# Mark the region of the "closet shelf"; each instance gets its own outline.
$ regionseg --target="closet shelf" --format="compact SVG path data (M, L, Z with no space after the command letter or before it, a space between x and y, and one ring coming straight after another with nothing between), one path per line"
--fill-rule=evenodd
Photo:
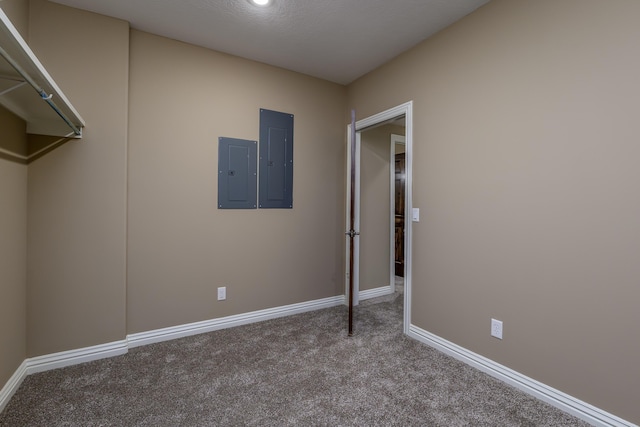
M25 121L27 125L27 134L81 138L84 121L37 58L3 11L0 8L0 104Z

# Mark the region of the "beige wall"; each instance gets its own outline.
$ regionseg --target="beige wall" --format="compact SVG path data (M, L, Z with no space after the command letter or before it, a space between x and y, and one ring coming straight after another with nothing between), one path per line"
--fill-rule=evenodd
M392 133L398 133L397 127L392 125L386 125L363 131L361 135L360 177L361 181L360 216L360 242L359 287L361 291L390 285L390 264L391 256L390 229L391 225L390 186L390 137Z
M26 357L26 258L27 254L26 241L27 225L26 221L27 203L27 166L0 158L0 237L0 297L0 390ZM17 144L26 143L25 122L10 114L3 114L0 110L0 138L4 143L10 141ZM22 132L10 132L16 129L22 128Z
M595 0L496 0L349 87L349 101L361 118L414 99L414 206L422 209L422 220L413 227L413 288L412 323L435 334L633 422L640 422L637 399L640 383L639 288L640 218L638 119L640 60L638 54L640 2L625 0L603 2ZM504 341L489 337L490 317L504 321Z
M129 27L125 22L61 6L42 0L31 0L30 5L30 46L88 124L83 139L68 143L29 165L28 224L28 357L121 340L125 337L126 193L126 168L128 85L128 49Z
M346 87L137 31L131 32L128 230L128 332L133 333L343 294L342 228L343 219ZM259 108L264 108L294 114L294 158L293 209L217 210L217 158L218 136L255 140L259 137ZM227 301L217 302L216 296L218 286L227 286Z
M29 15L29 0L0 0L0 7L10 20L13 25L24 39L28 41Z
M124 339L127 329L134 332L342 294L342 248L345 87L134 31L131 75L132 113L130 161L129 288L126 287L126 219L129 70L129 26L124 22L38 0L29 2L30 46L88 123L82 141L72 141L32 163L28 169L28 252L27 299L28 357ZM295 114L294 210L226 211L216 209L217 136L258 138L258 109L263 107ZM216 287L228 286L228 300L222 304L215 301Z
M0 104L0 123L2 126L0 141L0 158L26 164L27 147L26 122L2 106Z

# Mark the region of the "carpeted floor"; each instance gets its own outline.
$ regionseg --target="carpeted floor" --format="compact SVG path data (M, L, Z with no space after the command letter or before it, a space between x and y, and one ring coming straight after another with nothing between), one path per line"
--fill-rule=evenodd
M0 416L0 426L342 426L583 426L587 424L450 357L402 335L402 294L363 302L356 310L355 337L346 337L346 307L337 307L136 348L121 356L28 376Z

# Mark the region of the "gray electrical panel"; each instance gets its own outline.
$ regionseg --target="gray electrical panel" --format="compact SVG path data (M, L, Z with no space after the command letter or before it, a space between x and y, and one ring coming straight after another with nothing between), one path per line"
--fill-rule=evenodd
M220 137L218 155L219 164L218 183L218 209L255 209L257 196L257 141Z
M259 201L259 208L292 208L293 162L293 115L264 109L260 109L260 150Z

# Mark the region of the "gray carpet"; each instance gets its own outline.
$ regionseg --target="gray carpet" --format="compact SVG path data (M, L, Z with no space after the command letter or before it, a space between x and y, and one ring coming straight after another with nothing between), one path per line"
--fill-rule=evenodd
M366 301L356 310L355 337L346 337L346 307L337 307L136 348L126 355L32 375L26 379L0 416L0 426L434 426L583 426L587 424L454 359L404 336L401 327L402 295Z

